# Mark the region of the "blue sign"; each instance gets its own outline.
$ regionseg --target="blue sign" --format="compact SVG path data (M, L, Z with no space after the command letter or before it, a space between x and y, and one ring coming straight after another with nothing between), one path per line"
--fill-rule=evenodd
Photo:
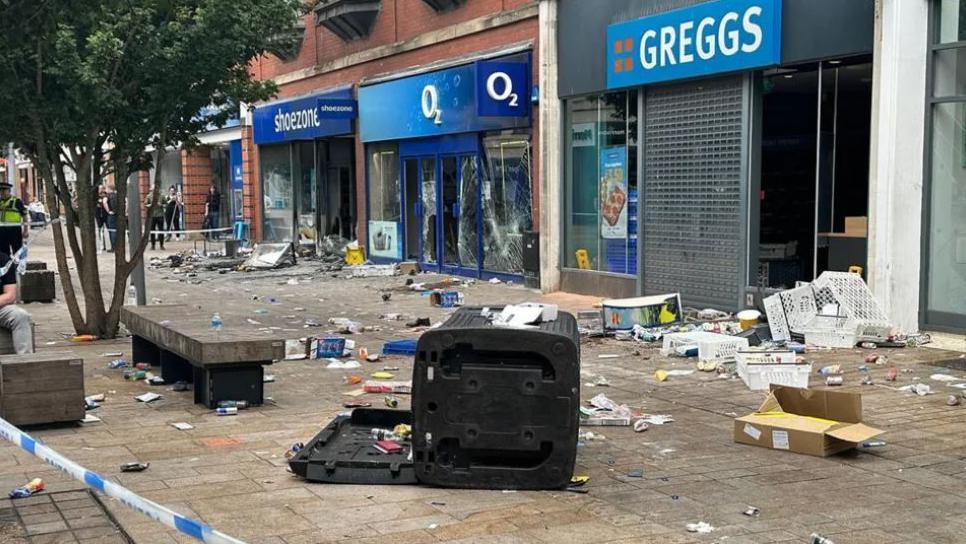
M306 140L335 135L350 134L352 130L352 119L357 117L357 103L352 97L351 89L344 89L286 101L257 105L253 115L254 135L254 142L260 145L293 140Z
M230 182L231 192L230 200L232 213L232 218L241 218L243 214L243 189L244 183L243 174L242 145L241 140L235 140L230 142L229 147L229 161L231 172Z
M521 62L497 61L485 61L359 88L360 138L365 142L424 137L459 133L529 127L531 110L526 98L530 96L529 73L529 62L521 55ZM492 84L493 96L488 92L488 81Z
M781 52L781 22L782 0L718 0L609 26L607 32L607 86L611 89L757 68L779 64Z
M529 64L519 62L481 61L476 64L477 71L476 78L477 113L479 116L508 117L527 117L530 110L529 97Z

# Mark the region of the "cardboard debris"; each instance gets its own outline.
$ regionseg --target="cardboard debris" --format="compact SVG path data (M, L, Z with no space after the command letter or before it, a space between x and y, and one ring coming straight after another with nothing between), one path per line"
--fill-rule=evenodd
M735 419L734 424L734 442L823 457L851 449L884 432L862 423L862 408L861 395L856 393L820 390L811 390L779 386L775 386L758 411Z

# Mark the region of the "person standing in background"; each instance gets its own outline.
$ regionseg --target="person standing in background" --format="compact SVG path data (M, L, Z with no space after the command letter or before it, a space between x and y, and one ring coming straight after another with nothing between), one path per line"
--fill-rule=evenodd
M29 235L30 217L22 200L11 193L12 185L4 182L0 184L0 223L4 224L0 228L0 252L5 253L13 258L21 248Z
M176 230L180 230L180 228L177 224L177 210L178 198L175 186L171 185L162 202L165 225L166 230L171 231ZM171 234L166 234L166 240L171 241Z
M105 195L101 202L102 207L105 213L106 225L111 246L108 252L114 252L116 243L117 212L118 206L117 199L117 195L113 187L107 187Z
M144 204L148 214L154 214L149 216L151 251L156 250L156 242L160 242L160 249L164 251L165 233L165 210L163 205L158 207L158 209L152 210L153 194L152 190L146 195Z
M105 230L107 219L107 215L104 206L104 200L106 197L106 191L103 185L99 185L97 189L98 195L95 204L94 216L96 226L97 240L100 244L100 251L107 251L105 235Z
M212 185L206 198L205 205L205 215L203 228L212 229L218 229L220 212L221 196L216 187ZM210 240L217 237L217 232L209 232L204 236Z

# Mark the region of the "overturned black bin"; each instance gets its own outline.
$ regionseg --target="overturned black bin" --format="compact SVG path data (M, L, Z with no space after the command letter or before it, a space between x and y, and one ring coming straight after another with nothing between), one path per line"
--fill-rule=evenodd
M569 484L574 469L579 421L579 336L576 320L572 315L560 312L555 320L527 329L495 327L478 307L460 309L439 328L425 332L418 341L413 374L413 461L419 482L446 487L503 489L546 489L563 488Z

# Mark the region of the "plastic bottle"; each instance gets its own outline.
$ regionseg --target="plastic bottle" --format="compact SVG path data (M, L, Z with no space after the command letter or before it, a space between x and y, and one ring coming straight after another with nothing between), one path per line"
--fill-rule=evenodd
M137 289L133 284L128 287L128 298L127 303L132 306L137 305Z
M223 322L219 314L215 313L211 319L211 329L216 331L220 331L223 326Z

